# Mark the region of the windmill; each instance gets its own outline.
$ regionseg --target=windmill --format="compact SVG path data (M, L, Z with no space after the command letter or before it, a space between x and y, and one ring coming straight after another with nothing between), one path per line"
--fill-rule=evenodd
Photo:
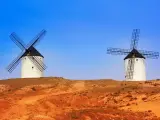
M7 68L7 70L10 74L13 71L20 62L21 60L21 78L28 78L43 77L43 73L46 68L46 66L43 62L44 57L37 51L35 47L37 44L42 38L46 33L45 29L44 31L43 29L39 34L26 45L16 34L17 33L12 33L10 36L11 39L22 51L17 58L15 58Z
M140 30L138 29L134 29L132 33L132 37L131 42L130 49L111 48L108 48L107 50L107 54L118 55L128 55L124 58L125 68L125 79L128 81L145 81L146 79L145 63L145 59L148 58L154 59L158 59L159 55L159 52L147 51L141 50L137 50L139 38Z

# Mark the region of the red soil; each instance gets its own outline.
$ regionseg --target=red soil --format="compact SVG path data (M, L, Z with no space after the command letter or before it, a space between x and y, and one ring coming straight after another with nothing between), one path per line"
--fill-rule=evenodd
M68 80L61 78L56 77L56 78L25 79L6 80L0 81L0 116L1 120L160 120L160 113L159 109L160 101L160 81L138 82L123 82L111 80L90 80L86 81L74 80Z

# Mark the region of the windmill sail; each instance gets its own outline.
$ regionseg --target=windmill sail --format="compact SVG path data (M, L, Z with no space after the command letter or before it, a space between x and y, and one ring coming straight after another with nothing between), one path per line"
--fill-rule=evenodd
M132 37L130 49L132 50L133 49L137 49L138 45L139 38L140 30L138 29L134 29L132 33Z
M16 35L17 34L13 32L10 36L11 40L23 51L24 50L26 50L26 46L24 42Z
M37 43L43 38L46 33L46 30L42 30L34 39L29 42L30 43L26 45L23 41L23 40L19 38L17 34L13 32L10 36L11 40L22 50L22 52L17 58L13 60L11 64L10 63L8 67L7 68L8 72L10 72L11 73L16 67L20 62L21 58L25 57L29 58L29 60L34 64L30 64L30 63L27 58L23 59L22 59L24 64L26 65L22 65L23 67L23 72L24 73L29 74L26 72L24 72L28 70L28 65L30 66L29 68L32 68L33 66L37 67L39 71L43 72L47 67L46 66L43 62L42 60L44 57L34 48ZM36 74L36 73L34 70L35 74ZM36 72L38 73L40 72ZM31 72L30 74L32 74Z
M125 76L126 80L133 80L137 81L146 80L145 64L145 60L146 58L157 59L159 58L159 52L147 51L141 50L137 50L139 40L140 30L141 29L133 29L132 36L131 40L130 49L113 48L108 48L107 50L107 54L116 55L126 55L125 59L124 57L125 67Z
M135 58L130 58L132 59L128 60L127 71L127 75L126 75L128 80L132 80L134 75L134 68L135 62Z
M20 56L18 56L11 62L7 68L8 72L10 72L11 73L16 67L19 63L21 58L24 54L23 50L19 55Z

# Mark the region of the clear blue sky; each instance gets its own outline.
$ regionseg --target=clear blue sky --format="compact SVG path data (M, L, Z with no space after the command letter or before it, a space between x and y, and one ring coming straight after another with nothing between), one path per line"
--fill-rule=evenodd
M1 1L0 8L0 42L1 40L0 55L1 60L0 65L0 79L4 79L12 77L20 77L20 64L12 74L8 74L5 69L8 64L22 51L10 40L9 35L13 32L15 32L27 43L43 28L47 30L47 34L41 42L36 47L45 57L45 64L49 67L45 72L45 76L60 76L73 79L88 79L107 78L111 78L120 80L124 80L124 67L123 58L126 56L114 56L106 54L107 47L129 48L130 45L132 29L137 28L141 29L141 32L139 44L139 49L158 51L160 51L159 45L160 43L160 0L15 0L7 0ZM147 75L148 79L160 78L160 60L152 60L148 59L146 62L147 68Z

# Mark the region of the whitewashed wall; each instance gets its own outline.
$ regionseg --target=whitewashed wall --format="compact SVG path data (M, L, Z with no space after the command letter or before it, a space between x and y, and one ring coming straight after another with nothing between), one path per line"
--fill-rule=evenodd
M141 58L135 58L134 67L133 79L130 80L126 78L126 81L145 81L146 80L146 76L145 63L145 59ZM129 60L131 60L131 58L128 59L127 58L124 62L125 66L125 76L127 76L127 69Z
M43 71L40 71L32 61L26 56L22 58L21 59L22 64L21 69L21 78L36 78L43 77ZM37 57L43 61L43 58L38 56Z

